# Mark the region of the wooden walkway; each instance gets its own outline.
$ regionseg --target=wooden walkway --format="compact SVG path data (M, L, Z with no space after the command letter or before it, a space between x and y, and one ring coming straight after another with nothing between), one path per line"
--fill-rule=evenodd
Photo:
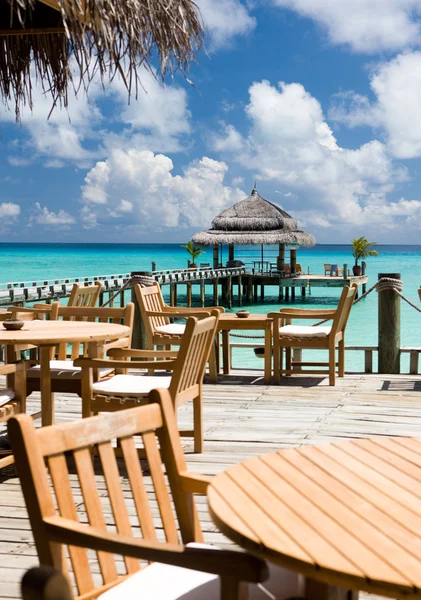
M214 474L248 457L284 447L320 443L341 438L353 438L396 435L421 436L421 376L348 375L334 388L327 387L325 379L314 377L294 377L284 381L285 385L278 387L261 385L260 373L254 374L238 373L221 380L217 385L205 385L204 419L205 425L205 452L201 455L194 455L189 441L185 445L189 468L201 473ZM19 580L26 569L38 563L19 483L13 467L0 471L0 598L19 598ZM80 401L76 396L64 394L56 397L57 421L80 418ZM198 498L206 541L222 545L231 543L220 535L207 514L205 498ZM190 424L191 409L187 404L180 409L180 425ZM33 394L28 403L29 413L39 410L38 394ZM98 485L102 496L106 496L105 488L99 480Z

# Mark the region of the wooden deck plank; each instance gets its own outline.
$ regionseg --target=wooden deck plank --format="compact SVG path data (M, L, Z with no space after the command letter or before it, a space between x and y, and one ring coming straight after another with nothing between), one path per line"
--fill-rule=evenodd
M402 435L421 436L421 376L403 375L389 376L349 374L334 388L330 388L323 377L296 376L284 379L280 387L262 385L259 372L235 372L231 378L222 377L217 385L205 385L204 414L204 454L194 454L191 440L182 439L189 468L200 473L213 475L242 460L279 449L339 440ZM0 582L0 600L19 598L19 580L25 570L38 563L20 486L12 466L0 471ZM80 418L82 402L76 395L58 393L56 397L57 423ZM218 532L207 512L206 499L198 497L198 507L206 542L227 546L232 544ZM190 428L192 416L192 409L187 403L178 412L180 428ZM40 410L39 395L34 393L28 401L28 413ZM107 503L105 483L99 475L96 480L101 502ZM87 519L80 494L79 512L82 521ZM129 507L129 520L135 525L134 509ZM107 512L107 525L113 526L111 513ZM128 483L122 480L123 493L128 493ZM152 507L153 518L158 518L158 511ZM76 478L71 474L71 484L76 486ZM151 494L151 485L147 482L147 491Z

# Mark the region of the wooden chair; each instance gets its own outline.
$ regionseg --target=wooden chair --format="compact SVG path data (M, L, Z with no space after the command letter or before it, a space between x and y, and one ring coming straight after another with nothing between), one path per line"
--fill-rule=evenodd
M191 400L193 401L193 430L181 431L181 435L194 438L194 450L199 453L203 451L202 385L206 365L216 332L217 318L213 316L200 320L193 317L188 319L184 335L178 352L138 350L130 349L115 349L108 352L111 360L91 359L78 359L74 364L82 368L82 394L83 416L89 416L93 413L112 411L128 408L147 401L148 393L155 388L168 388L175 408ZM141 376L137 375L124 374L128 367L135 369L172 370L172 375ZM124 371L103 381L93 382L93 369L111 368ZM138 359L129 363L124 361L128 358Z
M67 306L95 307L97 301L103 285L99 282L95 282L95 284L90 286L83 286L79 283L74 283L72 289ZM22 320L27 320L48 318L52 308L52 304L42 303L37 303L30 307L11 306L7 309L11 314L12 318L18 318Z
M200 318L204 318L211 315L216 316L225 311L223 307L193 308L172 307L165 304L159 284L143 288L139 285L133 286L140 312L141 318L145 328L147 349L153 350L155 346L170 350L172 345L179 346L181 342L185 329L185 324L174 323L170 320L177 318L186 319L192 316ZM209 354L209 367L212 377L216 382L217 368L217 358L214 351Z
M153 390L148 405L106 415L37 429L27 415L19 415L10 419L8 428L40 564L56 568L68 578L70 567L75 577L76 599L131 600L142 598L157 600L238 600L246 597L246 582L262 582L267 578L268 570L266 563L245 553L220 549L204 544L193 493L205 494L210 478L188 472L177 429L173 404L168 390ZM141 436L152 480L146 482L135 444L134 436ZM269 597L252 584L251 597L263 600ZM105 478L108 500L98 489L98 480L101 475ZM117 461L111 441L116 441L121 447L123 461ZM80 495L83 499L85 516L79 520ZM69 476L68 460L75 464L75 475ZM279 569L278 586L283 584L285 570ZM96 555L87 552L86 548L96 550ZM123 556L124 562L116 560L116 555ZM121 484L122 475L125 483L124 492ZM168 482L164 476L162 461Z
M52 392L74 393L82 396L81 377L81 368L74 365L73 361L80 356L85 354L85 350L79 343L73 344L70 349L64 343L57 346L56 355L51 357L50 367L51 371L51 388ZM132 331L134 315L134 303L129 303L123 308L105 308L77 306L63 306L58 302L54 302L50 314L50 319L55 320L59 319L68 320L85 320L126 324ZM33 364L27 371L27 394L40 390L40 369L39 364ZM110 348L130 347L131 341L131 336L117 340L113 340L104 345L104 353ZM97 374L100 378L110 376L113 372L113 368L104 366Z
M13 415L25 412L26 408L26 364L22 361L21 361L0 366L0 375L5 375L7 378L7 388L0 389L0 423L6 423ZM5 446L0 446L0 469L6 467L15 461L8 444Z
M331 267L330 275L338 277L343 276L343 268L338 268L340 267L336 264L332 264Z
M102 282L97 281L92 285L88 286L84 286L78 283L74 283L71 293L68 304L68 306L87 307L95 307L101 291L102 289Z
M334 387L335 383L336 366L338 366L338 377L344 377L344 342L345 330L357 289L357 285L344 286L337 309L330 310L283 309L279 312L269 313L268 317L273 319L273 342L274 382L279 385L281 374L290 375L297 372L297 366L301 373L329 373L329 385ZM292 348L305 349L326 349L329 353L329 362L311 362L293 361L291 357ZM333 321L331 326L301 326L291 325L292 319L327 319ZM301 370L309 366L328 366L328 371L314 370ZM286 349L286 368L282 369L283 350ZM271 360L271 354L268 348L265 353L265 360ZM338 364L336 360L336 348L338 348Z
M301 265L297 263L295 267L295 274L302 274L302 269Z

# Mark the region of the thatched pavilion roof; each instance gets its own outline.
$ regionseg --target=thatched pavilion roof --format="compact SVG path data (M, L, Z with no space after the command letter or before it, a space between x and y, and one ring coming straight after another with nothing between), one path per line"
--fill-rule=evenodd
M191 240L195 243L202 246L226 244L242 245L257 244L295 244L308 247L316 244L315 238L311 234L298 230L298 224L291 216L279 207L261 197L255 187L248 197L220 213L212 222L212 229L195 234Z
M0 0L0 94L5 105L14 104L17 117L22 104L32 105L32 88L37 80L41 81L44 91L52 96L52 106L58 103L67 105L67 91L73 80L69 61L72 56L78 69L82 87L87 88L94 75L98 73L103 83L119 73L129 92L138 92L139 74L144 66L156 74L149 61L153 59L157 66L158 76L164 78L167 72L172 72L177 69L184 73L203 42L203 29L197 6L192 0Z

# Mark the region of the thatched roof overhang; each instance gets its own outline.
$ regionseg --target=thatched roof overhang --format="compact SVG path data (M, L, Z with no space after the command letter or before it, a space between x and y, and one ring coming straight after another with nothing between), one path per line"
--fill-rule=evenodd
M312 235L302 231L291 231L282 229L266 231L231 231L231 232L212 229L207 231L199 232L192 237L192 241L199 246L207 246L227 244L240 245L272 245L277 244L296 245L304 247L311 247L315 245L316 241Z
M86 89L97 72L104 83L119 74L130 93L137 96L142 70L145 67L163 79L167 73L177 69L184 73L203 42L203 29L197 6L193 0L79 0L0 0L0 94L5 105L14 104L17 118L22 104L32 106L32 90L36 80L41 81L44 91L52 96L52 106L60 103L66 106L68 90L76 79L76 85ZM71 56L78 71L75 78L70 67ZM156 65L156 72L150 61Z
M206 246L227 244L232 245L267 245L282 244L308 247L315 246L316 240L312 235L297 229L297 222L286 212L278 206L262 198L254 187L249 197L222 211L212 222L212 229L198 233L193 236L192 241L201 246Z
M235 231L258 231L282 229L287 230L297 230L297 222L287 213L279 207L261 197L255 188L254 188L250 196L221 212L212 222L212 226L214 230Z

